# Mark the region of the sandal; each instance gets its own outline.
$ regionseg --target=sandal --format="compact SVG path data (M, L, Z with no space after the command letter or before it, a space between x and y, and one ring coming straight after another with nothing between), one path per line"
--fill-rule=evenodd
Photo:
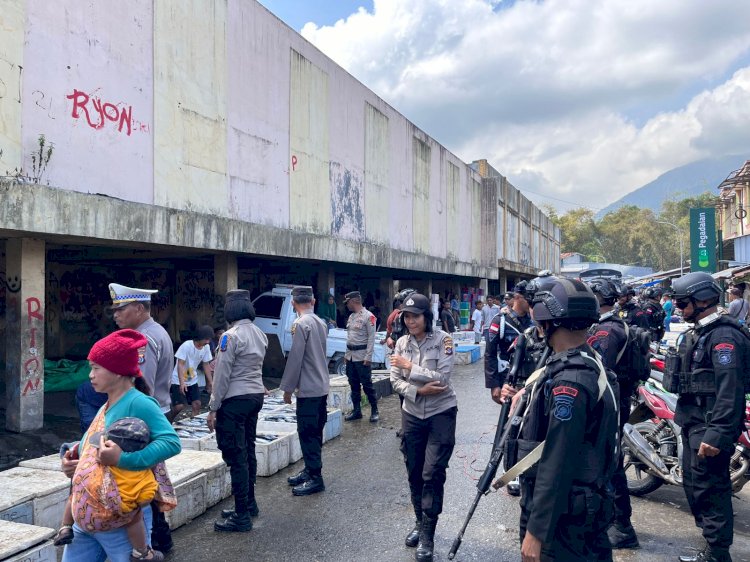
M53 542L54 546L61 546L69 544L73 542L74 534L73 530L71 525L63 525L56 533L53 538Z
M137 562L146 560L151 561L158 562L162 562L164 559L164 554L158 550L154 550L149 546L145 552L141 552L133 548L130 558L131 562Z

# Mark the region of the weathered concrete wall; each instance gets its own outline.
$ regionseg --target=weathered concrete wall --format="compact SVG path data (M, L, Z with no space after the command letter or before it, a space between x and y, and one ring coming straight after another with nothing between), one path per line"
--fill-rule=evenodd
M337 256L342 262L480 278L493 278L497 276L497 268L463 261L436 258L423 253L394 250L385 246L339 239L323 235L317 235L218 217L214 215L128 202L102 196L90 195L33 184L22 184L0 180L0 237L12 232L32 232L52 237L62 232L77 242L101 240L115 240L134 245L156 244L161 246L211 250L219 248L227 252L275 256L295 256L324 261L330 256Z
M40 134L55 146L47 168L37 179L55 188L107 195L128 201L193 212L324 237L328 248L340 253L321 255L325 260L358 263L361 252L342 242L359 242L431 258L478 265L493 272L497 266L495 241L481 234L496 223L477 211L480 176L253 0L136 0L116 6L109 3L81 4L72 0L49 3L39 0L9 0L3 4L0 49L0 144L3 164L31 169ZM152 243L165 239L165 233L147 229ZM67 235L66 223L53 220L62 227L53 234ZM282 255L269 239L270 254Z
M0 150L0 174L4 174L6 170L12 171L16 167L20 167L22 159L22 80L24 63L25 5L25 0L5 0L0 11L0 82Z

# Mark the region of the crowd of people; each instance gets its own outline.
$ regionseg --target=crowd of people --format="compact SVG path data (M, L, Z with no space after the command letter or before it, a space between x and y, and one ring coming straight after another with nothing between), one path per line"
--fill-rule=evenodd
M661 341L676 309L693 327L677 341L678 368L665 371L665 385L674 380L678 397L676 419L688 437L682 465L685 492L693 515L707 542L703 551L678 557L683 562L728 561L733 529L728 461L741 429L750 354L750 337L742 327L748 308L739 287L730 289L729 311L719 307L721 289L708 274L695 272L675 280L669 297L657 286L647 287L636 300L634 290L606 277L582 282L546 274L520 283L502 297L477 301L469 323L477 341L485 340L485 384L494 403L511 402L513 415L522 420L503 443L506 470L530 455L535 462L508 485L509 493L521 496L520 551L521 560L612 560L612 548L638 548L619 440L637 384L649 377L648 350L634 341ZM267 392L261 374L269 338L254 324L255 313L248 290L228 291L225 300L226 331L203 325L174 352L168 333L149 316L152 291L110 284L113 314L118 330L95 343L88 356L91 369L89 381L80 391L82 440L62 446L62 471L72 479L70 499L54 543L66 545L63 560L160 560L173 545L164 512L176 506L176 496L163 462L180 452L180 441L170 423L187 408L193 416L201 410L199 373L209 394L207 423L230 470L234 508L223 510L213 529L219 532L247 532L260 512L255 496L256 469L255 442L258 416ZM454 449L458 403L452 384L457 305L449 294L435 319L429 297L407 288L396 295L383 342L392 350L390 380L401 401L400 443L416 522L403 541L421 562L433 561L435 532L443 506L447 468ZM317 316L311 287L294 287L291 301L297 317L292 327L292 344L280 385L285 403L296 402L297 425L305 468L287 480L295 497L325 491L321 450L329 383L326 341L328 330L336 325L334 297L327 294ZM361 393L368 399L371 423L379 422L378 401L372 383L371 364L375 342L376 318L364 305L361 293L353 290L343 299L348 311L346 365L353 407L345 421L362 420ZM507 376L513 362L522 365L522 385L512 386Z

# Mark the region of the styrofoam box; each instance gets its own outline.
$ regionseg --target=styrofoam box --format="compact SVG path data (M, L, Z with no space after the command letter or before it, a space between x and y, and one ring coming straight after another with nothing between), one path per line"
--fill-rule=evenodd
M471 344L473 345L462 345L456 347L456 355L455 362L458 364L470 364L479 361L480 357L481 357L479 345Z
M7 562L13 561L56 562L56 550L49 539L55 534L55 529L0 520L0 560Z
M174 529L183 525L202 514L206 511L206 498L207 478L205 474L201 474L193 478L183 482L175 487L175 492L177 496L177 506L172 510L165 513L166 519L171 529Z
M451 334L450 335L453 340L455 344L466 343L474 344L474 330L461 330L463 331L458 331Z
M351 397L351 389L348 383L341 384L330 384L327 402L327 406L331 408L336 408L348 413L353 409L353 405Z
M37 526L56 528L60 524L66 499L69 494L70 480L61 472L18 467L0 472L0 514L15 506L23 504L32 499L33 513L33 524Z
M257 464L257 476L269 476L277 472L288 465L290 461L290 448L291 434L280 434L278 438L270 442L263 442L256 441L255 447ZM260 434L267 434L267 432L257 432Z
M341 435L343 422L343 412L339 409L330 409L329 407L327 414L327 419L323 434L323 443L324 443L340 435Z

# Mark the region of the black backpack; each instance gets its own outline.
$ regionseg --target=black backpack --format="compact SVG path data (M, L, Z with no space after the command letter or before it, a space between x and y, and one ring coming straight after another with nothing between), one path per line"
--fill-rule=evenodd
M627 338L627 342L618 354L616 363L618 372L634 381L637 380L644 381L648 379L651 371L650 360L650 355L651 333L643 328L623 322L625 331Z

